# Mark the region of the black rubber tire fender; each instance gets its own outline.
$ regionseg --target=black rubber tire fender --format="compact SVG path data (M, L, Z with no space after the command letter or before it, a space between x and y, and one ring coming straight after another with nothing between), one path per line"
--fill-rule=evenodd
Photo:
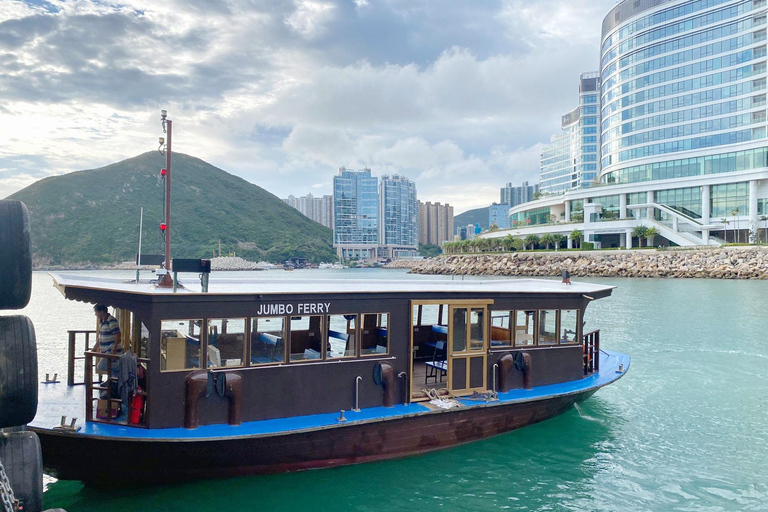
M0 309L22 309L28 304L31 292L32 265L28 211L26 205L22 201L8 200L0 200Z
M20 501L25 512L38 512L42 511L43 491L43 470L41 449L39 439L35 433L30 431L0 433L0 457L9 480L16 499Z
M25 425L33 420L37 410L38 392L38 380L36 338L33 324L28 317L20 315L0 317L0 428L4 428Z

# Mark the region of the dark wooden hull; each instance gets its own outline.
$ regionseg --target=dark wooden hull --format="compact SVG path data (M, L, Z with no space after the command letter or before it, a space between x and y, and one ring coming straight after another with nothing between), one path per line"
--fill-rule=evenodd
M101 485L135 483L148 484L253 474L274 473L335 466L387 459L422 453L458 445L494 436L547 419L567 411L576 403L587 398L597 390L591 389L583 392L520 403L491 403L485 406L436 412L412 416L391 418L363 423L353 423L301 432L241 438L219 439L162 440L95 437L36 429L41 441L46 471L61 479L80 480L88 484Z

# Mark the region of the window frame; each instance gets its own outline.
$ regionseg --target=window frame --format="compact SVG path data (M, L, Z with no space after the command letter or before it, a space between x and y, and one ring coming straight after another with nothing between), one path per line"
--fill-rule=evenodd
M248 366L247 362L247 346L246 342L249 338L248 328L249 326L249 317L218 318L205 318L205 364L203 368L213 371L234 368L242 368ZM208 349L209 343L209 337L210 321L220 321L225 320L229 321L234 320L244 320L243 343L243 348L241 361L241 365L235 365L209 366Z
M368 312L366 313L358 313L358 317L360 318L357 357L360 358L365 358L389 356L391 352L391 314L388 312ZM386 336L386 352L375 352L363 354L362 350L362 338L364 334L364 316L369 315L377 315L376 329L381 329L381 315L387 315Z
M161 373L170 373L186 371L186 372L205 369L204 362L207 364L207 354L203 357L204 348L207 344L205 333L207 333L207 320L204 318L160 318L159 342L160 358L159 364ZM170 322L178 323L183 322L195 322L200 321L200 332L198 341L200 345L199 363L197 367L186 367L178 369L167 369L167 337L163 339L163 331L168 330L163 328L163 322ZM195 336L185 335L182 338L194 338ZM165 359L163 356L163 346L165 342ZM186 343L185 345L185 366L186 364ZM179 338L179 336L173 336L173 338ZM165 370L162 365L166 366Z

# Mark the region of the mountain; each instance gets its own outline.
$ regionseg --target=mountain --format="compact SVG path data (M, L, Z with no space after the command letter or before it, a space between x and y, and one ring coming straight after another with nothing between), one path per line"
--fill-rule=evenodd
M86 170L43 179L9 197L26 203L29 210L33 256L36 265L106 264L135 259L138 247L140 208L144 207L142 254L163 254L162 235L159 227L163 219L164 182L159 171L165 167L165 157L154 151L97 169ZM191 156L174 152L172 172L171 249L172 257L203 258L217 253L220 240L222 254L234 252L243 258L279 262L293 256L308 257L312 261L334 261L336 257L332 245L332 230L311 220L264 189Z
M454 227L456 228L469 225L470 224L479 224L482 229L488 228L489 224L489 210L487 206L483 208L479 208L467 211L454 217Z

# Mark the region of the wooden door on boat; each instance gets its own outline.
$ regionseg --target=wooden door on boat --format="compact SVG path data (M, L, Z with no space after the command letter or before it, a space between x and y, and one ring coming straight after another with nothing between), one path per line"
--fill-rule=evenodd
M486 304L452 304L449 309L448 334L448 389L453 393L458 395L467 394L477 391L482 392L487 389L487 373L486 369L488 349L488 312Z

